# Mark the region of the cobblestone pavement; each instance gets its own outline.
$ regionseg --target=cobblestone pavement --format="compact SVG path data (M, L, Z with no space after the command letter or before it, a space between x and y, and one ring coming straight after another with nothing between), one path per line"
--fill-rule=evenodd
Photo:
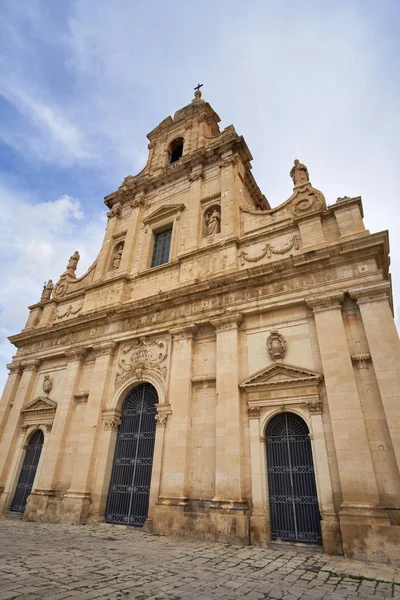
M400 598L400 569L376 563L364 563L326 555L308 550L278 549L230 546L215 543L194 541L148 534L139 529L104 524L79 526L30 523L3 518L0 522L0 600L44 599L49 600L77 599L82 600L123 598L130 600L164 599L175 600L229 600L234 599L255 600L273 599L296 600L321 599L328 600Z

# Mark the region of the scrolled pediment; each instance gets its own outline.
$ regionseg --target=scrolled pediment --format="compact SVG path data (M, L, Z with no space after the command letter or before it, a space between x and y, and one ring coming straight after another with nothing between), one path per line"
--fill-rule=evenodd
M265 389L279 387L285 387L298 386L299 384L316 385L323 379L323 375L313 371L285 364L280 363L271 365L257 372L240 384L240 387L246 391L255 391L258 389Z
M49 398L44 396L39 396L27 404L20 412L24 414L48 412L55 412L57 407L57 403Z

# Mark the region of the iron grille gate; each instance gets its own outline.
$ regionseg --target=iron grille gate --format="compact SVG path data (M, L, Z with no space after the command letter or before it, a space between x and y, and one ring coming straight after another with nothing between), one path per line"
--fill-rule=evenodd
M311 447L307 425L301 418L294 414L283 413L273 418L267 427L266 438L269 496L270 506L272 540L311 542L321 542L320 517L316 488Z
M24 512L28 496L30 495L34 481L38 464L40 457L44 439L43 432L39 430L34 433L30 439L25 455L18 482L14 496L10 508L11 511L20 512Z
M120 523L139 526L143 526L147 517L155 439L157 392L151 384L146 383L140 385L128 394L123 404L120 427L118 433L106 510L106 521L114 523Z

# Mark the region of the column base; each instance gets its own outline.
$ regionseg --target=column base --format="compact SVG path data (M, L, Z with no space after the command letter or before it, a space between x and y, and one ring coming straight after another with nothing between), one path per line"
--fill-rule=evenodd
M91 497L89 493L73 492L67 492L64 496L61 503L59 513L59 522L74 525L81 524L85 524L87 521L91 504Z
M221 542L230 544L249 545L249 528L250 524L247 503L230 501L220 502L186 499L183 503L183 499L169 498L161 498L155 507L152 520L145 527L154 532L167 535L177 535Z
M271 540L271 533L270 522L265 512L263 511L257 511L257 512L253 510L252 514L250 517L250 542L252 545L263 546L268 546Z
M28 497L26 507L23 516L23 520L39 522L59 522L59 511L61 499L59 494L54 490L35 489Z
M367 560L381 562L398 562L400 558L400 526L392 525L386 511L379 507L367 505L360 505L343 503L339 516L344 553L346 557L361 560Z
M322 544L323 550L326 554L333 555L343 555L343 550L340 527L339 521L335 513L325 513L321 515L322 519L320 523L321 528Z

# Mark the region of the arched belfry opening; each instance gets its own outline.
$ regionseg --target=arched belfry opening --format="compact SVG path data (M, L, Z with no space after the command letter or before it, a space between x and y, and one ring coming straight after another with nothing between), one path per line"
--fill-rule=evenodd
M28 497L31 492L35 478L44 440L44 436L42 430L36 430L31 436L28 443L15 492L10 508L11 511L20 512L24 513Z
M142 383L129 392L124 400L122 408L121 421L118 432L106 509L106 522L143 526L146 520L148 511L156 427L156 420L158 397L156 389L149 383Z
M308 427L304 420L297 415L289 412L284 412L273 417L268 424L266 431L266 444L271 533L272 540L298 542L321 543L320 514L319 510L312 453Z
M169 146L168 151L168 164L171 164L175 162L181 158L183 153L184 140L181 136L172 141Z

